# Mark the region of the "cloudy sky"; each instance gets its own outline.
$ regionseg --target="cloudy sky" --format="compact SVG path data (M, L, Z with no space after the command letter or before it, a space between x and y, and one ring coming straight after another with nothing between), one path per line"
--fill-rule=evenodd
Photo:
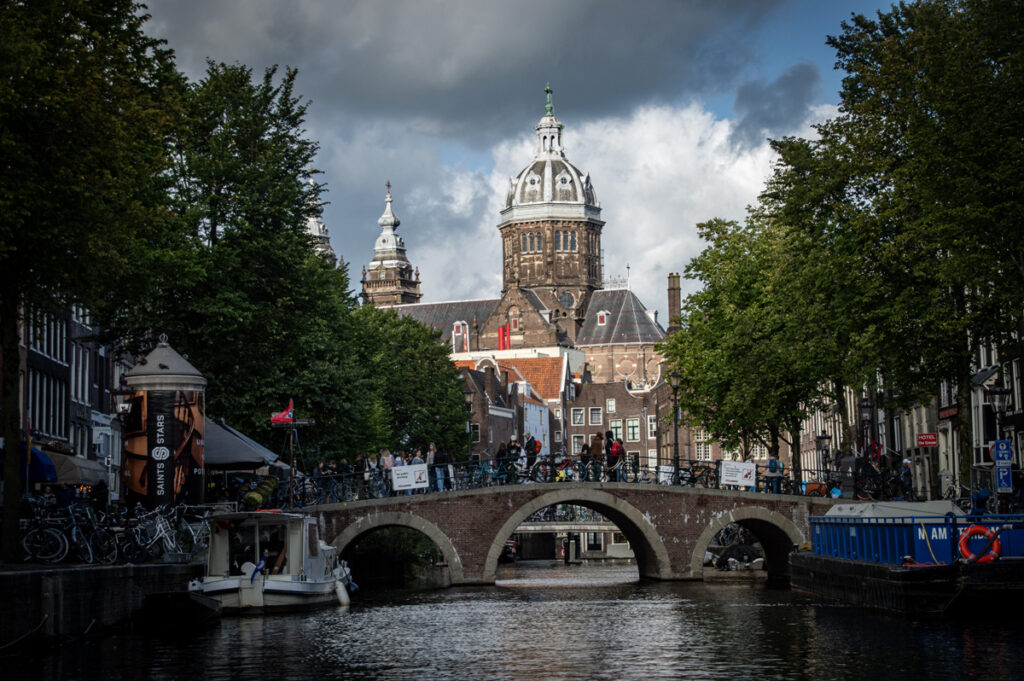
M871 15L890 4L881 0L196 0L150 0L148 33L166 39L189 78L200 79L207 59L250 66L259 74L274 63L299 69L297 92L310 102L307 133L321 145L317 163L327 187L324 217L334 249L346 260L355 289L364 264L370 260L389 179L410 261L420 269L424 302L499 296L501 285L501 245L496 227L508 180L531 161L536 141L534 127L544 112L544 86L550 82L568 160L591 176L603 212L604 277L629 277L630 286L665 322L667 273L680 272L701 247L695 224L716 217L740 219L759 193L773 160L765 139L810 132L809 125L834 113L842 74L833 70L835 55L824 43L853 12Z

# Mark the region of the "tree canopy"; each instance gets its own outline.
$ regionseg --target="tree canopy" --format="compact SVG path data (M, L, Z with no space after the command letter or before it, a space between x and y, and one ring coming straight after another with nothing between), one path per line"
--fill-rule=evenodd
M1024 3L1020 0L936 0L897 5L873 19L858 15L842 25L843 33L827 40L837 51L837 67L845 70L839 115L817 126L816 140L786 139L772 142L780 160L745 225L711 220L702 231L710 246L689 267L686 275L705 283L684 305L681 331L664 346L670 364L688 373L695 418L710 420L722 440L740 437L749 425L750 406L733 400L741 385L788 386L806 408L826 395L845 417L844 391L851 387L899 407L932 397L943 380L953 387L965 417L975 356L980 346L1019 337L1024 299L1024 245L1021 228L1024 206L1024 87L1021 46L1024 42ZM792 424L800 409L783 409L754 419L767 419L764 428ZM961 452L970 452L969 419L961 421ZM754 399L764 405L773 393L761 390ZM790 346L771 358L775 345Z

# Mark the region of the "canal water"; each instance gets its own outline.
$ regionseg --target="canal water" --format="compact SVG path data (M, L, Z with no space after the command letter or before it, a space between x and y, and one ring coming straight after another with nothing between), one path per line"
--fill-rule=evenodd
M634 566L566 566L552 562L524 562L514 567L502 566L496 586L424 592L397 592L363 597L352 608L259 618L231 618L202 633L181 637L124 633L94 637L67 645L57 654L4 658L2 679L206 680L327 681L334 679L413 680L474 679L542 680L637 679L808 679L832 681L882 679L976 679L988 681L1024 679L1024 618L1018 613L1006 620L957 621L909 618L823 604L788 590L767 589L761 582L730 581L711 583L640 583Z

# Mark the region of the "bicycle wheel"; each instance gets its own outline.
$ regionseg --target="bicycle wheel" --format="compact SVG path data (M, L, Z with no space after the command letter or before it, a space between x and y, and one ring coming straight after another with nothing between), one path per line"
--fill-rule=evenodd
M69 549L68 542L62 533L52 528L33 528L22 539L22 546L26 560L50 563L57 563L64 559Z
M102 564L111 564L116 561L118 553L118 549L116 537L111 531L104 529L97 529L90 534L89 540L95 559Z
M147 556L146 550L138 541L134 534L131 534L119 547L121 556L124 561L130 563L141 563L145 561Z
M552 479L552 469L549 463L540 461L536 462L531 470L531 479L535 482L547 482Z
M93 563L94 559L92 548L88 539L80 528L76 526L72 528L69 540L71 545L73 558L84 563L89 564Z

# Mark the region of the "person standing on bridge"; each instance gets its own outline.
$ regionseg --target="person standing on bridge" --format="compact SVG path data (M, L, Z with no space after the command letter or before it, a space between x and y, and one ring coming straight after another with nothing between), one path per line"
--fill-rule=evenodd
M590 452L594 466L594 480L599 482L601 477L600 468L604 460L605 452L604 439L602 434L599 431L592 439L590 445Z
M778 458L778 452L774 450L770 452L765 476L766 488L773 494L780 494L780 483L782 474L780 462Z
M526 432L525 437L526 439L524 447L527 461L527 469L531 470L536 460L537 452L537 442L530 432Z
M446 481L448 470L448 454L443 450L438 450L434 456L434 472L437 490L442 492L447 490Z
M582 471L582 477L583 481L587 481L589 478L589 472L591 456L590 451L590 445L584 442L581 446L580 453L580 459Z

